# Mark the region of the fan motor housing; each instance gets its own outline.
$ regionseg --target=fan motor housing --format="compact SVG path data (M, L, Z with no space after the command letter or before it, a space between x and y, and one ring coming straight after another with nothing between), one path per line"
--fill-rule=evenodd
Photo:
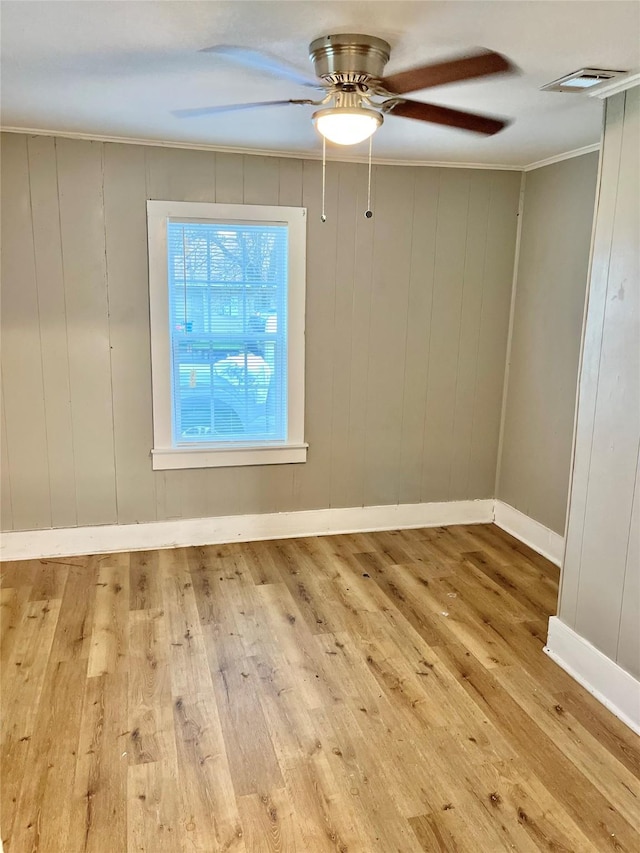
M370 78L378 79L382 77L384 68L389 59L391 48L387 42L374 36L355 34L334 34L321 37L313 41L309 46L310 58L313 63L317 76L333 83L366 83Z

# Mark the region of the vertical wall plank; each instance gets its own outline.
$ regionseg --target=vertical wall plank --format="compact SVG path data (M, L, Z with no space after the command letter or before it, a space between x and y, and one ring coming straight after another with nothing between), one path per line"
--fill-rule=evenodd
M353 475L349 457L349 436L351 383L349 369L351 358L354 298L355 257L354 244L355 223L358 215L363 216L366 205L366 194L363 201L362 189L366 190L366 175L364 170L351 164L336 164L338 187L337 227L336 270L335 312L331 345L333 367L332 388L332 411L330 463L331 469L330 506L346 506L349 479Z
M632 514L628 540L628 550L626 558L617 653L616 659L620 666L640 678L640 453L637 462Z
M560 619L636 677L640 677L640 628L638 624L640 575L638 506L640 435L640 311L638 234L640 230L640 160L640 90L636 87L607 99L603 150L579 394L573 479L571 491L566 550L559 607Z
M154 471L156 498L156 516L158 520L168 520L180 518L182 513L183 471ZM152 147L146 147L144 151L145 163L145 179L147 199L156 200L163 200L171 198L170 171L167 165L164 148ZM145 288L148 292L148 281Z
M217 469L206 472L190 472L197 478L198 473L203 474L202 483L207 495L207 513L200 504L199 515L222 515L242 513L245 506L252 506L252 512L280 511L292 508L293 478L292 465ZM279 158L220 154L217 163L216 202L277 205L281 190ZM196 500L196 490L190 488L190 493L184 500Z
M3 531L10 531L13 527L13 522L11 498L9 458L7 443L4 398L4 393L1 391L0 434L0 445L1 449L0 462L0 526Z
M56 142L58 173L61 237L68 333L69 362L78 525L113 523L117 521L110 350L105 258L105 233L103 191L103 144L58 138Z
M494 496L498 446L493 437L499 433L507 343L520 186L520 174L504 171L493 173L483 277L483 295L477 356L476 390L473 411L473 423L468 492L475 498L488 498Z
M492 180L491 172L475 171L470 177L465 259L461 314L458 344L454 412L452 440L453 444L448 495L449 500L465 499L469 493L469 469L473 428L473 413L476 390L477 372L477 358L480 329L478 319L481 314L484 292L484 275L487 245L487 236Z
M563 536L565 528L582 327L583 323L599 153L593 152L537 169L526 174L514 310L509 355L509 375L504 404L504 421L499 474L495 496Z
M329 355L332 338L335 313L335 278L337 225L338 173L335 163L328 163L326 200L327 222L321 223L321 163L305 161L303 175L303 206L307 208L307 251L306 340L305 435L309 445L308 462L294 467L294 501L297 509L328 507L330 499L331 410L333 370Z
M209 152L169 150L171 155L165 158L165 164L169 174L169 199L188 201L216 201L217 155ZM218 471L190 469L177 472L165 472L178 476L167 477L166 482L179 482L175 497L180 497L180 505L179 512L181 517L202 517L218 514L226 514L225 510L220 508L220 497L227 495L229 491L219 485L225 476Z
M430 342L434 279L435 244L437 228L440 170L415 168L411 170L414 183L414 195L407 325L405 348L404 396L403 401L401 454L400 503L416 503L421 500L422 482L422 466L415 461L422 460L425 435L428 357Z
M219 203L238 204L243 203L244 181L243 175L244 165L244 158L242 154L216 153L216 168L215 201Z
M244 157L243 172L243 195L245 204L277 206L282 192L282 183L280 175L281 158L271 157L251 157ZM257 512L280 511L293 508L293 489L294 465L280 465L256 468L252 478L256 495ZM301 194L301 174L295 175L292 191ZM233 478L233 472L228 470L227 475Z
M369 358L367 385L365 476L364 504L380 505L397 503L399 491L400 448L403 407L408 295L411 254L413 203L413 178L411 170L380 167L376 173L372 293L369 342L368 346Z
M562 572L559 601L561 618L571 626L575 626L581 556L590 471L593 423L595 414L608 277L608 268L613 237L623 131L625 96L607 99L605 129L601 155L601 174L588 296L581 363L571 490L564 565L577 568Z
M303 161L292 158L280 158L279 163L279 178L278 201L278 205L301 207L302 203L303 167Z
M62 258L55 140L51 137L36 136L28 138L28 153L30 177L36 277L38 295L43 375L43 386L47 428L47 441L51 498L52 527L74 527L77 523L77 514L68 349L67 342L68 336Z
M280 158L263 156L245 156L243 163L243 199L245 204L272 205L278 205L280 186L279 170L280 164Z
M167 188L167 199L202 202L214 201L215 193L216 155L212 152L183 149L162 148L163 156L163 166Z
M626 92L626 102L610 258L607 273L607 291L592 437L587 504L585 514L575 630L614 660L617 652L630 525L635 486L635 468L640 440L640 310L640 253L637 248L640 231L640 206L638 192L640 185L640 89Z
M349 415L347 451L345 460L346 468L341 503L347 506L360 506L364 504L367 410L367 375L369 363L369 338L372 297L374 231L373 220L356 215L353 241L355 254L351 340ZM358 208L362 207L367 195L363 195L362 182L367 179L363 168L360 172ZM375 190L377 167L374 167L372 177L372 201L376 204Z
M463 292L470 176L466 170L443 170L441 177L435 255L435 273L430 341L428 360L428 385L426 409L422 491L422 501L442 501L448 499L453 448L453 429L458 346Z
M9 456L8 468L12 487L13 526L19 530L51 526L49 472L37 287L34 254L26 135L4 135L2 147L2 292L2 379L5 409L6 439Z
M118 523L134 523L156 520L156 492L150 456L152 444L152 415L148 281L146 239L146 194L144 160L144 149L138 146L109 144L105 146L104 189L107 279L111 349L115 458L117 481Z

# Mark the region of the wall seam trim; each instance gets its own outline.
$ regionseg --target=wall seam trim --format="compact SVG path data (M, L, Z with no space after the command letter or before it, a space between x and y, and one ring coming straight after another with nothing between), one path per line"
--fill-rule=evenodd
M601 139L600 143L592 225L586 286L582 320L581 337L575 393L575 398L572 441L568 487L566 504L564 538L565 542L565 551L562 562L564 563L569 536L569 521L571 506L572 489L575 470L575 458L577 438L577 431L580 403L580 388L584 356L584 349L590 293L597 222L600 203L602 170L605 146L606 102L602 112L601 125ZM562 569L560 580L558 596L558 611L559 613L563 595L564 571Z
M575 158L581 156L600 150L601 141L593 144L576 149L531 163L523 167L523 172L528 172L569 159Z
M515 247L509 320L501 403L501 411L497 453L497 457L494 485L494 495L498 500L499 484L502 467L502 456L506 418L508 392L515 311L519 273L519 265L526 185L526 173L523 172L521 178L517 218L518 218Z
M593 418L590 427L588 475L584 495L584 512L580 529L581 535L579 557L577 563L578 575L576 587L575 606L572 621L573 625L577 622L580 599L583 559L585 526L589 509L589 494L591 486L591 467L595 437L596 418L600 393L600 377L602 365L604 332L607 318L609 288L611 273L611 261L618 205L618 191L620 184L620 169L624 133L621 131L617 160L615 165L616 171L615 187L616 193L610 234L607 240L607 254L606 281L603 288L604 292L602 316L598 336L598 359L593 407ZM607 102L604 112L603 147L606 134L610 104ZM621 118L621 128L624 129L626 109L626 95L624 95ZM591 296L593 270L590 268L587 289L589 297ZM597 229L600 210L595 213L594 228ZM579 411L577 411L574 425L577 432ZM587 302L587 313L584 320L588 324L589 314L589 306ZM581 361L579 376L582 380L583 365ZM578 405L580 400L581 383L578 387ZM568 528L569 507L567 513L567 530ZM560 612L560 598L557 604ZM598 177L602 181L602 171ZM598 203L600 200L600 195L598 190ZM596 233L594 229L594 242Z

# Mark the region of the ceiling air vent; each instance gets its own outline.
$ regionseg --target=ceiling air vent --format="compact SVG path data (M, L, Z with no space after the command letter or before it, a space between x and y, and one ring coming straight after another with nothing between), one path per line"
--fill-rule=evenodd
M618 71L588 68L584 68L556 80L541 87L541 90L546 91L573 93L579 93L589 89L626 73L625 71Z

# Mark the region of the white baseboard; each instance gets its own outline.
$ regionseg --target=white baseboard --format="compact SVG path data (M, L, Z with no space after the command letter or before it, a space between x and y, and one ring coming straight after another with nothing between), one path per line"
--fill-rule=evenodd
M324 509L304 511L177 520L124 525L112 525L13 532L4 533L0 538L0 559L6 561L127 551L156 549L305 536L462 524L491 523L494 513L494 500L484 500Z
M494 523L501 528L532 548L537 552L558 566L562 563L564 548L564 538L548 528L502 501L495 500L495 516Z
M640 735L640 682L554 615L549 621L547 644L544 650L553 660L617 717L635 732Z

